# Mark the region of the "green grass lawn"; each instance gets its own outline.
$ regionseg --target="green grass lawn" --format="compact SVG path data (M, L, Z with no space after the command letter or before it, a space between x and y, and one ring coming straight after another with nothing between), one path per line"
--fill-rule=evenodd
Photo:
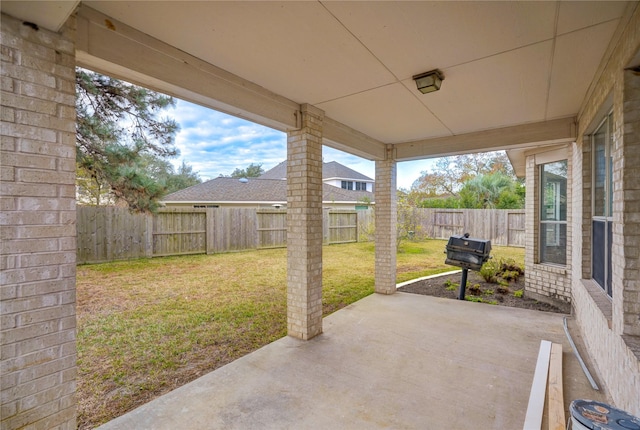
M114 418L135 407L286 335L286 248L233 253L161 258L79 266L77 276L78 350L79 375L78 380L79 428L90 428ZM374 244L368 242L327 246L323 247L323 312L327 315L372 293L374 286ZM421 242L403 242L397 256L397 282L455 269L444 264L444 240L430 240ZM525 249L494 247L493 258L508 256L523 262Z

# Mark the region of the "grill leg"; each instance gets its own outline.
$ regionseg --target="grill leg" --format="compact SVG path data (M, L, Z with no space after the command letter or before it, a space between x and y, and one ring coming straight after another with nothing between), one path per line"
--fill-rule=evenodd
M468 269L464 268L462 270L462 277L460 286L458 299L461 300L465 300L465 294L467 279L468 273Z

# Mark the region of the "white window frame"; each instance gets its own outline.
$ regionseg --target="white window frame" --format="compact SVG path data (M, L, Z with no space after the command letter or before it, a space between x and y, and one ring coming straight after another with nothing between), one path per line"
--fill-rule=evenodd
M545 165L563 162L567 163L568 169L568 161L565 157L564 159L546 160L540 160L541 162L537 164L539 182L538 187L539 193L538 206L538 250L537 261L541 264L549 265L566 266L568 258L567 256L566 237L569 234L568 229L568 223L566 217L568 213L568 201L564 202L565 207L565 219L561 220L557 219L553 220L544 220L542 214L546 210L545 197L545 187L543 183L543 173ZM547 261L543 259L543 237L546 245L558 246L560 243L560 228L554 229L555 233L551 238L543 227L548 225L565 226L565 230L564 263L560 263L552 261ZM560 194L560 185L556 183L557 192L555 194L556 200L554 208L558 216L561 210ZM568 183L568 177L566 177L567 185L565 193L567 194L567 201L569 192Z
M592 278L596 284L600 286L611 299L612 293L610 286L611 282L609 268L612 255L608 252L612 238L609 234L609 223L613 222L613 205L610 203L613 195L612 160L613 141L612 137L613 117L613 113L610 109L598 124L590 135L590 140L592 155L592 163L591 188L592 192L591 201L591 268ZM605 150L604 196L604 215L596 215L596 152L595 147L596 143L595 138L597 133L601 130L604 125L606 127L604 148ZM595 247L594 240L594 222L604 223L604 241L602 245L604 246L603 254L606 260L601 263L604 265L604 285L600 285L593 276L595 263L593 259L593 251Z

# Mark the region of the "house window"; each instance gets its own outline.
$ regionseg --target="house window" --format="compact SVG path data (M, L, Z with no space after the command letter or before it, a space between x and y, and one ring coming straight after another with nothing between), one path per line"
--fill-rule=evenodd
M341 188L344 189L351 190L366 191L367 189L367 183L365 182L343 181L341 181Z
M540 217L540 262L564 265L566 264L567 211L567 173L568 167L567 160L540 165L541 188Z
M592 278L606 291L608 295L612 297L611 278L611 249L612 239L613 179L612 172L613 168L612 155L613 127L612 114L609 114L592 136L593 164L593 188L592 233Z

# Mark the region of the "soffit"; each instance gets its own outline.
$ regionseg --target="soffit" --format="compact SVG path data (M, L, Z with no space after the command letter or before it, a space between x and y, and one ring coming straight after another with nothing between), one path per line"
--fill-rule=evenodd
M328 116L385 143L395 143L464 133L575 115L625 6L624 2L581 2L569 4L554 2L128 2L86 1L88 5L152 36L298 103L309 103L323 109ZM441 91L424 95L417 91L411 77L415 74L439 67L446 76Z
M52 1L33 1L23 0L19 1L11 0L2 0L0 3L0 9L4 12L14 17L25 21L34 23L42 27L55 32L59 31L63 24L64 24L80 2L80 0L72 0L66 1L62 0Z
M623 2L320 2L315 1L297 2L83 1L90 7L167 44L297 103L308 103L323 109L328 117L384 143L397 143L443 137L575 116L627 4ZM440 92L423 95L416 90L411 76L438 67L444 72L445 79Z

